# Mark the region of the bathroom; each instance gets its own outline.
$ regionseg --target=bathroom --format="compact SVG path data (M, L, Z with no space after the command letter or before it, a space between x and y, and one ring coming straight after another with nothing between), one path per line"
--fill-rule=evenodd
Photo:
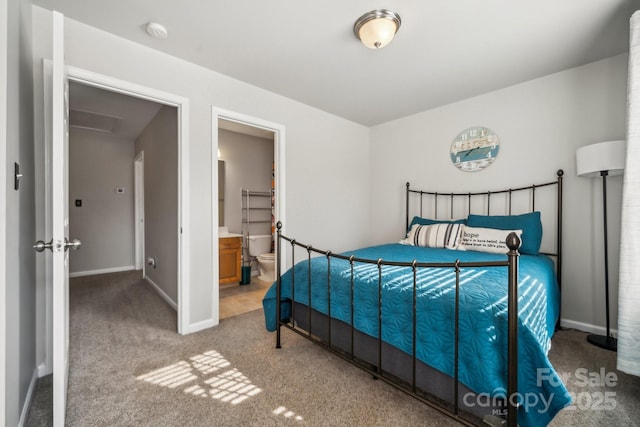
M273 226L273 205L275 189L274 168L274 132L225 119L219 119L218 124L219 239L220 255L220 319L262 307L261 300L267 287L274 281Z

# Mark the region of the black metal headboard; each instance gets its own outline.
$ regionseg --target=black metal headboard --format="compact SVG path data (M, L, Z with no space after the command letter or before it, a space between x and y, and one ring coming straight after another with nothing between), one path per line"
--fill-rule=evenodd
M503 208L504 212L499 214L512 215L514 195L525 193L528 197L527 203L531 212L536 211L536 190L545 187L556 186L556 242L554 251L541 252L542 254L556 257L556 271L558 286L561 287L562 257L562 200L563 196L562 183L564 171L561 169L556 172L557 179L549 182L522 187L505 189L494 191L460 193L461 192L436 192L410 189L410 182L406 182L406 229L408 230L411 218L410 201L417 198L419 203L419 210L413 211L421 217L428 208L432 218L436 219L443 206L449 212L449 219L455 219L454 214L456 206L468 214L474 213L474 208L478 205L473 201L480 200L481 209L475 209L475 213L486 215L492 215L491 198L501 195L501 199L504 203ZM438 205L440 202L440 210Z

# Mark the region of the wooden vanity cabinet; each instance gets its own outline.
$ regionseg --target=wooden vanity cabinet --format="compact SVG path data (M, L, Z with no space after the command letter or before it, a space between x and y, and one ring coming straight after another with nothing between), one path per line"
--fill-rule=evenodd
M241 280L241 265L242 243L242 237L228 237L219 239L219 283L220 285L238 282Z

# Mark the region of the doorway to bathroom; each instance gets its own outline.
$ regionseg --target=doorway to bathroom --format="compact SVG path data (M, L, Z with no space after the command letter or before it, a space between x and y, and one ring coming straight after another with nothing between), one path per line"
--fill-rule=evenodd
M262 298L275 279L275 253L274 240L275 224L281 217L281 180L279 155L282 151L283 128L243 116L218 112L214 117L217 128L217 182L213 189L217 191L217 224L218 230L217 273L214 277L218 278L217 293L219 320L262 308Z

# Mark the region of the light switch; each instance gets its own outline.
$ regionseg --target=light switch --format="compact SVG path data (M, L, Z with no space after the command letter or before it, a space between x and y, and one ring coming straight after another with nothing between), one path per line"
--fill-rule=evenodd
M15 190L19 190L19 181L23 176L24 175L20 173L19 168L19 164L14 162L14 188Z

